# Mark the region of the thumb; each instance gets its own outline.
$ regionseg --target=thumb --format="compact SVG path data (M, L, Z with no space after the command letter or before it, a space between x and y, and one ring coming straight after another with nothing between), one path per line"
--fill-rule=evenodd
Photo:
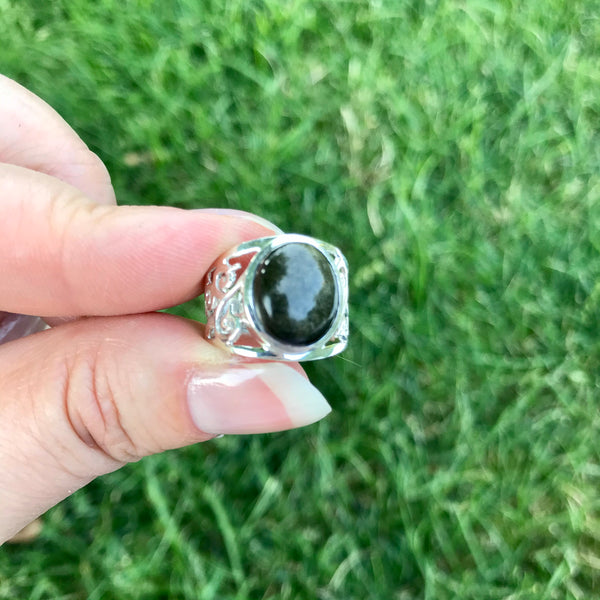
M199 323L157 313L125 317L87 318L0 346L0 544L40 514L95 477L153 453L209 439L220 433L257 433L282 430L307 425L325 416L331 409L319 392L310 384L297 365L270 362L252 363L232 358L202 339Z

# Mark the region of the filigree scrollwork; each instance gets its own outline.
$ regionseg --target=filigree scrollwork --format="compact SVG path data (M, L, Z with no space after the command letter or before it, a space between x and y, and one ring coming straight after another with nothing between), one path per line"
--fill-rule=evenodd
M242 267L241 263L234 261L236 257L228 257L223 259L222 264L218 267L214 267L208 272L206 281L205 302L207 318L207 338L212 339L217 337L227 344L234 344L242 333L247 330L244 321L244 313L242 293L243 280L240 276Z
M227 344L234 344L240 336L245 330L244 318L241 289L238 288L233 294L225 297L219 306L215 321L216 334Z

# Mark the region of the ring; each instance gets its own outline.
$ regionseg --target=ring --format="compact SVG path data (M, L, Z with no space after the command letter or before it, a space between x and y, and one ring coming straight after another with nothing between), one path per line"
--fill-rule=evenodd
M348 266L345 258L339 249L322 241L300 234L284 234L262 238L243 243L223 254L216 260L206 274L205 283L206 338L212 342L223 345L235 354L253 358L296 361L322 359L339 353L346 347L348 336Z

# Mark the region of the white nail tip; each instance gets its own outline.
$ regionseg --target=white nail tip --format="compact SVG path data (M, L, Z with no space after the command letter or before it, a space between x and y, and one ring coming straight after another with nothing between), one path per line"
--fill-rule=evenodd
M272 231L277 234L285 233L279 227L266 219L257 215L243 211L234 209L226 209L211 208L207 209L198 209L208 213L217 214L225 216L232 216L240 218L240 217L254 222Z
M283 230L268 220L261 217L254 215L246 216L247 219L251 220L264 227L271 230L277 234L284 234Z
M305 377L289 366L277 363L269 363L265 367L261 376L263 381L281 401L293 425L297 427L311 424L321 419L331 412L331 407L323 396Z

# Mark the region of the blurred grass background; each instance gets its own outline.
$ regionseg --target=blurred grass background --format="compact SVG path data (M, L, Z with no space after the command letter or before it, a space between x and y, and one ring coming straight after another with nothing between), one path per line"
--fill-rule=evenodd
M309 374L335 408L323 423L298 431L251 437L230 437L145 460L91 484L46 515L43 533L34 543L0 549L0 597L11 599L189 598L198 599L529 599L600 598L600 419L598 410L600 351L600 5L597 1L377 0L89 0L0 0L0 68L54 105L108 165L121 203L233 207L259 213L287 230L316 236L342 247L351 265L351 344L344 356L308 365ZM197 317L194 302L179 311Z

